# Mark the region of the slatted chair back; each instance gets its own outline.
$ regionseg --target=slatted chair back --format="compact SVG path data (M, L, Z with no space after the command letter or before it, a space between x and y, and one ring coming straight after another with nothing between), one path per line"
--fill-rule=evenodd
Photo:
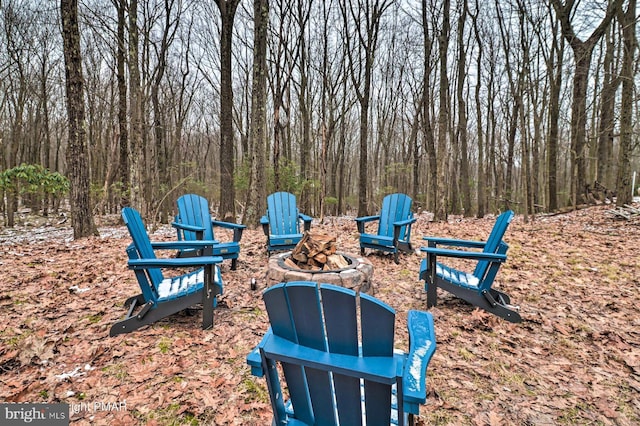
M295 195L288 192L277 192L267 196L267 213L270 229L270 234L275 235L295 234L300 233L299 224L299 210L297 206Z
M389 306L365 294L361 294L359 299L360 325L357 316L357 298L354 292L333 286L324 286L319 290L315 283L301 283L277 284L263 294L273 334L300 345L323 352L365 357L380 357L392 359L394 355L393 345L395 312ZM396 376L387 384L365 379L362 385L364 389L364 415L360 378L325 371L283 361L282 365L296 419L308 425L350 425L361 424L365 415L367 424L391 424L392 386L397 385ZM280 399L274 406L275 424L283 424L285 417L285 408ZM359 328L362 338L358 339Z
M175 221L185 223L203 228L203 240L215 240L208 200L201 196L194 194L186 194L177 199L178 214ZM187 241L197 240L196 232L184 230L178 230L178 238Z
M507 244L503 242L503 238L510 223L514 217L514 213L511 209L499 215L485 244L483 252L487 253L502 254L506 254L508 248ZM498 263L485 260L479 260L472 275L478 278L480 282L490 286L493 282L498 271L500 264Z
M126 207L122 209L122 216L131 236L133 243L127 248L127 252L130 259L155 259L156 256L145 228L141 217L138 211L130 207ZM136 270L135 274L146 301L155 301L158 299L157 288L164 279L161 269L157 268L151 268L143 270Z
M412 205L412 199L408 195L401 193L394 193L384 197L381 211L378 231L378 235L390 237L394 237L394 222L398 222L413 218ZM410 235L411 227L405 225L400 228L400 232L399 239L409 241Z

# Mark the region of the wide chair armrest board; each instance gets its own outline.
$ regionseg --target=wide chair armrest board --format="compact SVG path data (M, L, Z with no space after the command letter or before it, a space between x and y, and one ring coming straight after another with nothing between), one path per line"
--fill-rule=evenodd
M420 279L425 281L425 288L427 292L427 308L437 305L437 288L441 288L478 307L505 319L511 322L521 322L519 307L511 304L510 297L505 293L492 287L500 266L507 260L508 245L503 241L503 237L509 224L514 216L513 211L506 211L499 216L486 242L433 237L424 237L429 245L420 249L427 257L421 262L419 275ZM472 273L456 269L446 264L446 258L452 258L463 259L476 262ZM438 245L457 248L440 248Z
M408 311L409 353L404 353L393 349L395 312L387 305L368 295L333 285L310 282L280 283L264 291L263 297L271 326L259 344L246 358L253 375L266 378L274 416L273 424L303 425L412 424L415 415L419 415L419 406L426 401L426 370L436 348L433 318L429 312ZM284 402L283 393L285 383L290 400ZM278 363L282 368L284 382L280 379ZM357 337L360 323L361 339Z
M410 240L411 236L411 227L415 220L412 210L412 199L406 194L397 193L395 194L390 194L384 197L381 211L378 215L359 217L355 219L360 237L359 236L361 255L365 255L365 248L393 253L395 262L398 263L398 251L409 252L413 251ZM378 222L377 233L374 234L366 232L366 224L370 222Z
M298 209L295 195L287 192L277 192L267 196L267 211L265 215L261 217L260 221L263 231L267 238L267 251L269 254L274 251L283 251L293 249L303 236L303 232L309 231L311 226L312 217L302 213Z
M209 204L206 198L193 194L186 194L177 199L178 212L172 225L176 229L178 241L189 241L202 240L211 242L211 250L205 253L198 249L191 248L178 251L178 257L182 257L208 255L219 256L224 259L232 259L231 269L235 271L240 251L240 242L245 225L215 220L211 218ZM232 242L221 242L216 239L214 231L216 227L233 230Z
M111 336L130 332L198 304L202 304L203 313L202 329L212 328L217 295L222 294L223 282L218 265L224 260L218 256L204 256L185 258L169 258L157 257L155 251L164 249L173 250L195 249L209 252L213 244L209 241L193 241L151 242L139 213L133 208L127 207L122 210L122 216L133 241L126 249L129 258L128 267L135 273L141 293L126 300L125 307L129 307L125 318L113 324L110 330ZM162 269L177 269L188 268L192 271L168 277L163 276Z

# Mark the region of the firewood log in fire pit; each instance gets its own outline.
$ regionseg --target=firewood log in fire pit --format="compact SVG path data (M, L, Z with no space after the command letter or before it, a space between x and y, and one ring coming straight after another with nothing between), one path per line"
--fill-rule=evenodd
M317 233L313 233L306 231L300 241L292 251L291 256L285 259L285 264L290 267L307 270L335 270L347 267L349 263L345 257L336 252L336 236L332 237L324 234Z

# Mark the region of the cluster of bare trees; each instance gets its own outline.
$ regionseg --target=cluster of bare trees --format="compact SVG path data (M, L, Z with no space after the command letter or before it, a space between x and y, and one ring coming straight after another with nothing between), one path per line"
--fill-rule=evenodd
M304 211L314 214L369 213L383 194L393 191L408 192L420 205L442 219L452 212L480 216L509 207L526 214L584 203L594 182L617 191L619 203L630 202L632 172L638 169L638 100L635 89L638 60L635 0L565 1L392 0L212 0L61 0L57 6L46 0L2 0L0 7L0 167L5 170L27 162L65 173L73 182L69 201L73 209L84 207L89 214L113 211L128 203L155 220L167 221L175 198L189 190L204 194L217 208L220 217L255 224L269 192L281 189L297 193ZM82 111L73 106L73 53L74 46L79 47ZM69 10L76 10L79 37L75 46L65 18Z

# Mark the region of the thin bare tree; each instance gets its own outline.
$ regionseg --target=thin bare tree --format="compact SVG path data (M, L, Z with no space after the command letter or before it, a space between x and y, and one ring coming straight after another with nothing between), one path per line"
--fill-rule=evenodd
M236 12L240 0L216 0L216 4L220 10L222 25L220 37L220 69L221 73L220 88L220 185L220 205L219 212L222 220L236 222L235 207L235 150L233 132L233 95L232 72L232 49L233 25Z
M370 104L374 59L377 47L381 20L384 13L394 2L390 0L376 0L372 2L363 0L353 1L340 0L340 6L345 30L344 37L347 48L347 54L349 66L349 73L360 106L359 125L359 166L358 201L358 216L364 216L368 214L368 197L369 167L368 142L369 132L369 108Z

